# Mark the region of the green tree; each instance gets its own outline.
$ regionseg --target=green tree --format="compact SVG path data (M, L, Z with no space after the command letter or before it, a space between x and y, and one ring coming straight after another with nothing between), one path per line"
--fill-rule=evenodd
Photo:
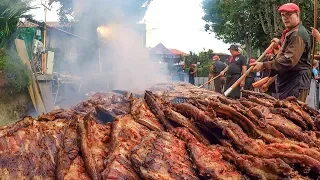
M207 31L213 31L218 39L220 39L227 43L237 43L244 44L246 48L246 51L250 57L252 51L252 46L261 45L261 41L254 41L254 38L262 33L261 27L255 25L259 23L255 16L250 3L247 3L247 1L241 0L224 1L222 0L203 0L203 8L205 12L205 16L202 18L208 23L205 27Z
M205 50L204 48L204 50L198 53L198 54L190 51L189 56L186 57L185 66L186 64L186 70L188 71L190 67L191 64L197 64L199 61L201 65L197 65L197 75L200 77L204 77L208 76L210 67L212 64L212 58L214 53L212 49Z
M9 39L17 29L17 25L21 16L31 9L29 6L30 1L12 0L1 0L0 7L0 49L5 47L4 46L8 44Z
M189 52L189 56L186 57L185 63L185 67L188 68L189 68L191 64L197 64L197 63L199 60L199 56L195 53L191 51Z
M300 16L303 24L306 28L312 27L313 25L313 12L314 4L313 6L314 1L312 0L302 0L304 1L296 0L270 0L262 2L261 1L257 3L257 2L253 0L249 0L248 3L252 3L254 5L253 8L256 9L257 17L259 19L260 23L257 25L262 26L264 33L267 35L268 39L272 39L274 37L280 37L282 31L283 31L284 27L282 23L281 18L278 12L278 7L285 3L292 2L298 4L300 8L301 12ZM319 20L318 22L318 27L319 25Z
M207 23L205 27L207 31L213 31L217 37L227 43L237 43L244 44L246 48L246 53L248 54L248 58L253 55L251 47L257 49L263 49L270 44L270 40L275 37L279 37L284 28L279 14L277 10L279 6L285 3L291 2L299 4L301 11L301 19L305 27L309 28L309 27L313 26L313 0L307 0L301 1L297 0L267 0L263 1L251 0L203 0L203 8L205 12L205 16L203 18Z

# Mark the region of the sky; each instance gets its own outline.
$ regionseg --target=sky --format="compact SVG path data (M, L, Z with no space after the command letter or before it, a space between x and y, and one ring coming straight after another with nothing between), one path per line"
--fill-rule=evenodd
M202 19L204 13L201 7L202 0L153 0L145 16L144 21L147 25L147 47L153 47L162 42L167 48L173 48L187 53L190 51L198 52L204 49L211 49L215 52L229 53L227 49L229 45L222 42L223 41L215 39L214 33L208 34L210 33L204 31L204 27L205 23ZM59 3L54 3L51 10L47 14L47 21L58 21L58 16L56 11L59 7ZM44 9L40 6L36 6L40 8L30 11L31 14L35 15L35 19L39 20L44 20ZM35 0L32 5L39 5L42 0Z

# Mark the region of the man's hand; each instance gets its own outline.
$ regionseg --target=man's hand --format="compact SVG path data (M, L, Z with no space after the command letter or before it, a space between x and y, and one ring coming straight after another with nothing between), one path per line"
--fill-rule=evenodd
M279 45L280 44L280 40L278 38L274 38L270 41L275 43L275 45Z
M315 28L311 27L312 32L312 36L316 37L319 36L320 36L320 35L319 31Z
M224 76L225 72L223 71L221 72L220 73L219 75L221 76Z
M319 31L315 28L311 27L312 32L312 36L316 38L317 42L318 41L320 40L320 35Z
M245 81L241 81L240 86L242 89L245 85Z
M268 83L266 83L262 85L259 90L261 91L259 92L263 92L261 93L267 92L268 88Z
M263 63L261 62L254 62L256 63L251 63L250 66L254 66L253 71L255 72L259 72L263 70L264 70Z

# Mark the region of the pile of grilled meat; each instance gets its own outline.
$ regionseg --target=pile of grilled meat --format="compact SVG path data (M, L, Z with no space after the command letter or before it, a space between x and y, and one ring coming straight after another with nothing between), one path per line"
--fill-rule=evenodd
M12 125L0 128L0 179L74 179L81 180L120 179L124 180L147 179L161 180L178 179L189 180L200 179L317 179L320 174L320 123L319 112L292 98L280 101L266 95L248 91L243 91L243 98L239 100L232 100L215 93L186 84L170 84L156 86L144 92L128 93L98 93L86 101L68 110L58 110L42 115L35 119L28 117Z

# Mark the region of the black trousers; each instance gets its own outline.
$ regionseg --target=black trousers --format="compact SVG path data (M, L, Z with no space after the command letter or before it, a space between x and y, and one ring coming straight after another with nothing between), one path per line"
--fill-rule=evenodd
M235 74L237 75L227 75L226 78L226 83L224 91L225 89L225 91L229 89L241 76L240 74ZM239 85L229 94L228 98L229 97L233 99L239 99L240 97L240 85Z
M247 77L245 81L245 84L244 89L247 90L253 91L254 89L252 85L254 82L254 78L252 77Z
M195 84L195 80L194 77L190 76L189 77L189 83L194 85Z

